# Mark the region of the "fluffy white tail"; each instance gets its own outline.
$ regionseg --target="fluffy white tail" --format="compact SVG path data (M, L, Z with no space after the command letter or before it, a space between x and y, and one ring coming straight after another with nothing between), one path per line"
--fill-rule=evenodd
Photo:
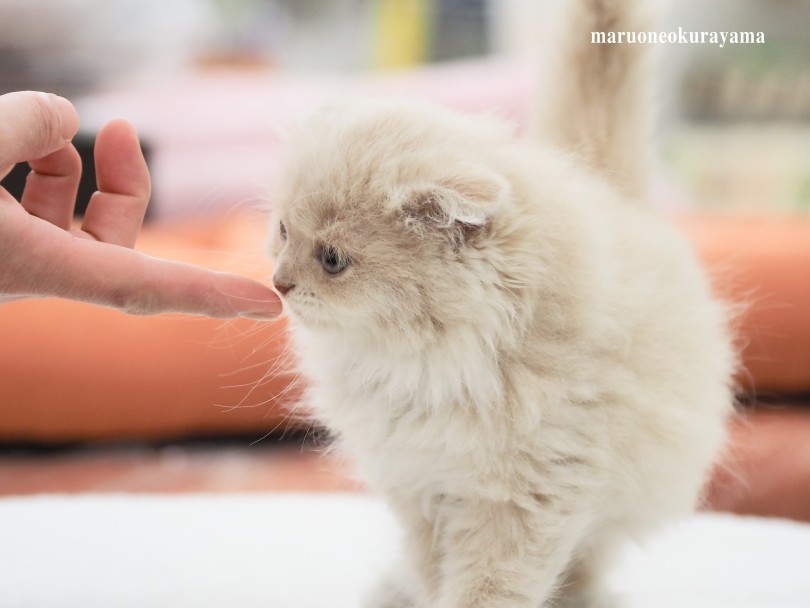
M552 60L551 69L539 92L538 115L535 120L539 136L578 156L590 168L602 174L623 192L632 197L641 196L645 189L650 151L649 139L652 115L648 66L652 49L650 45L624 42L613 44L595 42L604 31L606 41L610 32L649 32L654 21L644 13L645 0L568 0L567 5L567 18L554 47L549 52Z

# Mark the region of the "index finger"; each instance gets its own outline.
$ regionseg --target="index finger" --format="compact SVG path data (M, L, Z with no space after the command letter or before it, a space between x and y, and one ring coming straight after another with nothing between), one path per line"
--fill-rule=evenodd
M29 236L38 244L27 249L25 285L16 285L16 294L64 297L113 307L131 314L149 315L170 312L196 314L222 318L241 316L270 320L280 314L282 306L277 294L261 283L240 276L217 272L183 263L158 259L124 247L79 237L40 221Z
M78 115L70 102L63 98L53 95L39 92L25 91L0 95L0 177L4 176L16 163L43 157L61 148L76 134L79 124Z

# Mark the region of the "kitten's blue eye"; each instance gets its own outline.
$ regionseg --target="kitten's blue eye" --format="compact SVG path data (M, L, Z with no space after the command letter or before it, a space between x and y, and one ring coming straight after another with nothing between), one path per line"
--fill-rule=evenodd
M341 273L352 263L350 258L328 247L325 247L320 249L317 256L325 272L331 275L336 275Z
M287 239L287 231L286 227L283 222L280 222L280 226L279 229L280 233L280 237L283 241Z

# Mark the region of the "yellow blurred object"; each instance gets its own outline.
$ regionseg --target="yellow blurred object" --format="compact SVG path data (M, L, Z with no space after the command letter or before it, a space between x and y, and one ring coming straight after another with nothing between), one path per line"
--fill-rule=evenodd
M377 0L374 13L375 33L374 49L375 67L382 69L407 67L423 63L427 57L428 23L428 0Z

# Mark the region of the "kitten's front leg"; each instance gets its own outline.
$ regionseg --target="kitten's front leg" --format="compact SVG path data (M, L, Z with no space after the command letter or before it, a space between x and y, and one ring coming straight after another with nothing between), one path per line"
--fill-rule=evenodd
M367 596L362 608L423 608L428 597L435 594L438 566L434 543L434 523L422 515L420 502L400 498L392 503L392 507L405 530L404 549L404 560L388 571Z
M362 608L415 608L416 604L415 595L412 582L408 580L403 571L404 566L400 564L397 568L390 570L366 595L362 603Z
M566 511L543 496L523 502L460 499L444 504L441 514L441 536L442 556L439 592L431 608L538 608L546 605L552 596L567 565L582 529Z

